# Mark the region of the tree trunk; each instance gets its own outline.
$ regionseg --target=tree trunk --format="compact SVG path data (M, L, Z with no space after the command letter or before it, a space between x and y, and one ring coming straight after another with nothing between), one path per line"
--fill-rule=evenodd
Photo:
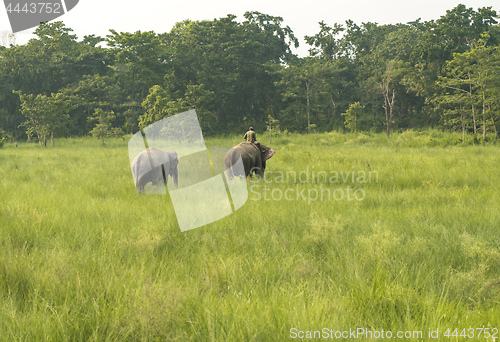
M386 119L386 134L388 138L390 135L390 130L392 119L394 114L393 109L394 109L395 97L395 91L393 88L392 97L391 99L389 99L389 95L388 86L385 90L385 92L383 89L384 100L384 104L383 108L385 109Z
M131 102L133 107L132 110L132 119L130 123L131 133L132 134L134 134L134 128L133 130L135 119L136 121L135 114L135 98L133 90L131 90L130 95ZM130 84L134 84L135 82L135 72L132 72L132 83Z
M333 105L333 110L332 119L332 123L334 119L335 119L336 115L337 106L334 101L333 98L332 94L331 96L330 94L331 101Z
M54 147L54 138L53 129L51 132L51 146Z
M390 83L390 79L387 75L387 79L383 79L379 86L382 94L384 98L384 105L382 106L385 110L386 118L386 134L389 138L391 124L394 113L395 93L394 88L392 91L392 97L390 100L389 95L390 91L389 89Z
M488 108L491 118L494 129L496 136L497 141L499 138L499 133L494 120L493 114L491 110L491 103L488 103Z
M392 98L390 104L390 120L392 125L392 119L394 115L393 109L394 111L395 95L395 91L393 88Z
M271 120L269 125L270 137L270 144L272 144L272 124Z
M89 118L91 114L90 109L90 107L88 107L87 110L87 118ZM85 135L86 131L85 133L85 125L82 125L82 135ZM133 135L133 132L132 133Z
M473 102L472 104L472 111L473 121L474 135L477 140L477 128L475 114L475 108ZM471 96L471 102L472 100L472 94Z
M357 137L357 114L355 114L354 117L354 128L355 134Z
M398 106L399 111L398 116L401 120L404 116L404 113L403 115L404 109L404 103L403 98L400 98L399 102L400 106Z
M383 107L385 111L386 121L386 133L387 137L389 137L390 131L390 124L388 112L388 100L386 94L386 93L383 89L384 103Z
M222 105L218 106L217 107L215 113L216 124L218 125L220 122L221 115L222 109Z
M470 89L469 93L471 102L472 110L473 121L474 135L477 140L477 128L475 114L475 109L473 101L472 92L472 86L470 72L469 75L469 83Z
M462 136L463 140L462 138L463 141L463 144L465 144L465 125L464 118L463 114L462 105L460 105L461 124L462 128L462 132L463 138Z
M486 126L487 128L486 119L486 101L485 94L485 90L483 87L482 91L483 99L483 140L486 140Z
M388 138L390 135L390 121L388 117L388 110L389 109L385 108L386 120L386 134Z
M308 129L308 133L310 133L310 82L308 81L306 81L306 88L307 106L307 111Z

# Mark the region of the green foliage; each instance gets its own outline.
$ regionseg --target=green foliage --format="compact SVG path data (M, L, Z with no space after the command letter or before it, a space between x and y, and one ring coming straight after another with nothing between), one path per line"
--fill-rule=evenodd
M126 123L132 133L137 130L137 121L139 116L143 114L141 104L152 86L160 84L168 70L169 66L166 62L172 58L172 50L166 45L162 36L152 31L144 32L138 31L134 33L122 32L119 33L114 30L110 30L111 34L107 35L106 40L107 45L110 47L109 52L113 60L113 73L122 96L123 106L125 109Z
M102 76L98 75L86 75L78 82L69 85L61 91L75 107L71 111L69 126L71 131L83 130L84 129L86 133L90 131L92 122L91 117L96 109L115 112L117 117L121 120L125 115L123 109L124 107L121 101L120 90L116 82L116 76L110 75ZM113 122L116 126L118 120Z
M279 78L278 86L282 91L282 100L285 104L285 109L281 111L279 117L283 126L293 130L306 131L310 131L312 123L319 127L324 127L331 123L336 112L338 104L337 98L343 89L343 84L339 80L344 70L343 62L325 61L315 58L309 57L301 60L282 69L277 70L276 74Z
M355 102L349 106L349 108L346 112L341 114L345 119L344 123L346 128L351 132L357 133L357 126L358 120L360 120L364 114L364 106L362 106L359 102Z
M272 143L272 137L278 135L280 132L279 120L274 118L270 115L269 114L266 122L267 124L267 130L269 133L270 139L270 143Z
M111 29L106 38L89 35L80 40L61 22L44 23L35 30L36 38L25 45L0 48L0 127L17 139L37 135L34 128L23 131L18 126L26 122L23 114L28 108L12 90L28 95L50 97L54 94L62 94L71 105L64 113L70 116L53 133L71 136L88 134L92 128L88 120L97 108L116 113L112 125L133 134L140 128L157 120L195 107L204 132L211 135L236 131L250 125L264 132L268 115L279 121L282 129L292 132L345 130L345 120L340 113L346 113L351 103L359 102L366 110L363 125L357 124L356 130L379 131L385 127L386 134L400 130L435 127L462 131L463 141L473 132L477 140L482 130L483 140L493 132L497 138L500 119L498 48L500 40L496 11L489 7L474 9L459 4L436 20L384 25L368 22L359 25L348 19L344 24L320 21L317 34L305 37L310 56L298 58L291 49L299 43L291 28L285 25L283 18L254 11L245 13L242 22L233 14L211 20L186 20L178 23L168 32L160 34L151 31L121 32ZM41 131L42 142L48 134Z
M472 129L476 138L480 127L482 125L483 140L486 140L487 132L491 129L498 139L498 129L494 123L500 121L499 113L493 113L491 109L491 102L498 102L498 92L500 88L500 74L498 70L500 66L500 51L497 46L488 47L487 43L490 38L490 34L484 33L471 51L453 55L453 59L446 63L445 75L439 78L437 84L443 88L443 93L434 100L444 109L444 123L454 128L460 125L465 137L465 130Z
M159 85L156 85L149 89L149 94L143 102L141 106L145 108L145 113L139 117L139 126L141 129L167 116L168 103L171 102L171 99L166 91Z
M122 133L121 129L114 127L112 127L112 123L116 116L115 116L113 111L105 111L100 108L96 108L92 116L89 117L89 121L97 121L96 125L90 132L93 137L98 137L102 139L102 144L105 145L105 136L120 136Z
M207 110L210 101L213 95L212 91L208 90L202 85L188 85L184 97L172 99L168 91L157 85L151 88L147 97L142 103L142 107L145 109L145 113L139 117L139 126L141 129L149 125L166 117L180 113L193 108L195 109L203 131L209 134L213 132L215 128L215 116L212 111Z
M53 147L54 132L63 127L69 118L67 111L73 106L62 93L52 94L50 96L40 95L35 96L31 94L27 95L20 92L13 91L20 96L22 113L27 120L21 125L26 127L26 132L30 140L32 136L36 135L40 144L46 146L46 138L50 135Z
M296 39L289 27L282 27L283 19L256 12L247 12L243 23L236 22L234 15L208 21L186 21L178 24L164 37L175 52L170 66L171 70L167 75L164 88L172 100L183 99L211 120L201 120L203 125L212 131L228 130L235 126L239 126L248 117L260 124L255 126L264 128L267 114L280 104L277 90L274 85L274 77L272 70L291 57L289 43L295 43ZM188 87L201 87L194 92ZM196 94L199 99L188 99Z
M310 56L317 56L322 59L329 60L333 59L338 58L342 51L344 52L341 45L341 40L336 37L345 30L342 25L336 24L335 23L333 27L329 27L324 21L319 22L320 28L320 32L314 36L305 36L306 43L312 47L309 51Z
M77 82L85 75L101 74L105 75L108 69L109 60L104 49L87 44L78 42L75 35L71 34L71 29L64 26L63 22L53 22L39 25L35 32L37 38L30 40L26 45L13 46L0 52L0 102L2 110L0 114L0 127L12 134L17 138L24 135L17 127L25 120L21 112L20 97L11 90L19 91L24 94L36 96L40 95L49 97L53 94L64 93L63 89L70 84ZM73 130L74 125L67 133L74 134L86 134L87 132Z

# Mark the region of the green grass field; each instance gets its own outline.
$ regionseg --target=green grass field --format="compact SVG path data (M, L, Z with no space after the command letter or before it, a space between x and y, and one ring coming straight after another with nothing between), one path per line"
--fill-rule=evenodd
M373 332L412 332L405 341L494 341L493 336L500 338L500 145L458 145L459 135L436 132L408 132L387 137L380 134L346 135L335 133L279 136L270 144L267 135L260 139L277 151L269 162L265 181L249 182L249 198L246 204L232 215L203 227L180 233L169 195L137 195L133 184L127 152L127 140L110 140L105 147L95 138L58 139L54 148L22 143L17 147L7 143L0 151L0 341L277 341L308 336L306 331L337 332L362 329ZM239 136L205 139L208 146L233 146L240 141ZM459 337L463 329L473 328L474 338ZM429 331L439 330L439 339L429 339ZM311 180L313 171L330 177ZM358 340L375 341L377 336L363 335ZM341 340L355 340L350 334ZM450 338L443 336L449 327Z

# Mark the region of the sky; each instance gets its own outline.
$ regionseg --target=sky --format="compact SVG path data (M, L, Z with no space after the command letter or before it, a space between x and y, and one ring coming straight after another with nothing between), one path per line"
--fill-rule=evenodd
M192 0L179 0L175 1L155 0L132 1L128 0L81 0L72 10L55 20L61 20L81 39L85 35L93 34L105 37L111 28L119 32L154 31L158 33L169 32L176 23L186 19L195 20L210 20L232 14L237 16L236 21L244 21L243 14L248 11L255 11L284 18L283 24L289 26L300 41L300 47L293 51L302 57L306 56L309 48L302 39L306 35L313 35L319 32L319 22L323 20L330 25L337 23L343 24L348 18L359 24L366 22L373 22L384 24L406 23L420 18L424 21L435 20L460 3L475 9L491 6L500 13L500 5L498 1L470 0L455 1L449 0L427 0L413 1L391 0L329 1L321 0L294 1L286 0L257 0L241 2L233 0L214 0L210 1ZM0 3L0 32L5 31L12 32L10 26L5 8ZM16 33L16 44L23 44L33 37L32 33L34 28Z

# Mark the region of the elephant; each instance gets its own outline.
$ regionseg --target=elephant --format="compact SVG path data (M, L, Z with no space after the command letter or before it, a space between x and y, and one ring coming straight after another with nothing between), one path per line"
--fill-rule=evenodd
M177 168L178 162L178 156L176 152L172 151L166 151L153 147L141 152L133 159L131 166L136 188L138 192L144 192L145 185L150 182L154 185L162 184L164 178L167 185L169 175L173 178L174 184L177 188L178 184L178 172Z
M224 161L226 172L228 179L232 179L235 176L243 176L243 170L245 177L250 176L254 173L261 177L263 176L266 165L266 161L274 155L276 151L261 144L260 143L260 148L255 144L247 142L242 142L228 151L225 156ZM239 161L240 155L242 161L244 170L233 166Z

